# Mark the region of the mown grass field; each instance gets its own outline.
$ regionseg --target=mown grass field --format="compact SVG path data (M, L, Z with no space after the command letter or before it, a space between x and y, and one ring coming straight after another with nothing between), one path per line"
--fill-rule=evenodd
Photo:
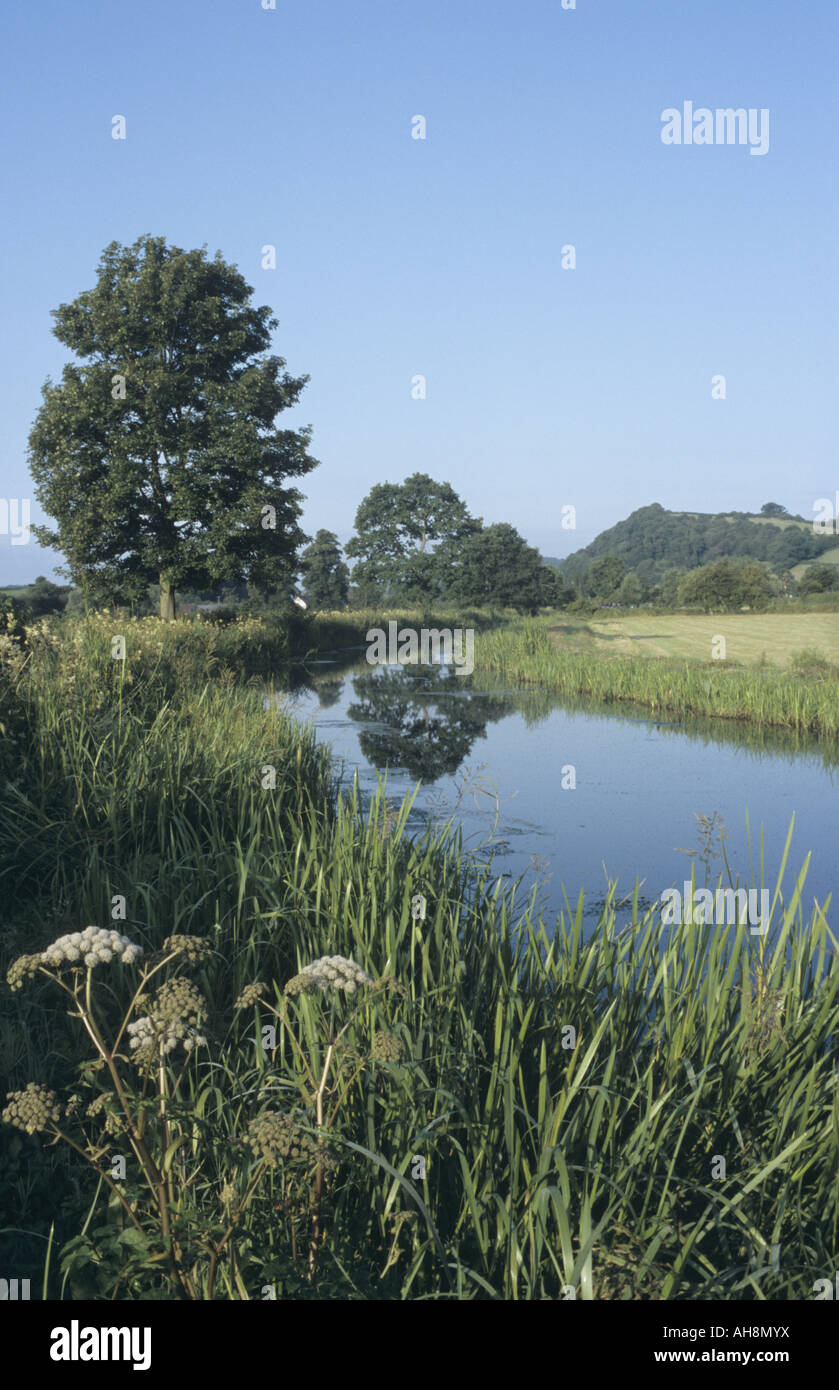
M726 639L726 661L747 665L765 661L782 667L790 665L793 654L804 649L816 649L829 662L839 663L839 613L759 614L730 614L700 615L651 613L635 610L614 617L593 619L586 627L566 629L563 623L550 633L552 641L561 649L567 645L602 656L645 656L704 661L712 659L713 642L721 635Z
M785 896L767 871L772 905L767 935L755 938L744 926L682 928L609 895L593 937L584 936L582 902L569 906L556 925L516 901L478 854L466 854L454 829L408 840L408 805L362 804L353 786L337 792L323 749L234 672L259 672L277 635L253 620L226 633L147 619L126 629L126 661L114 660L107 615L0 643L0 895L2 968L14 967L0 1016L0 1085L9 1114L25 1105L28 1127L0 1126L0 1262L49 1298L260 1300L267 1284L284 1300L811 1300L816 1280L832 1277L839 1245L839 1101L834 1050L839 1016L839 954L825 912L802 913L802 866ZM140 964L111 960L47 970L38 954L57 938L92 925L116 930L145 949ZM165 1052L144 1077L122 1024L162 1015L163 1005L189 1008L202 1037L193 1048ZM370 976L353 996L301 989L300 971L338 953ZM106 1177L114 1149L128 1159L118 1187ZM20 1101L30 1082L47 1089Z

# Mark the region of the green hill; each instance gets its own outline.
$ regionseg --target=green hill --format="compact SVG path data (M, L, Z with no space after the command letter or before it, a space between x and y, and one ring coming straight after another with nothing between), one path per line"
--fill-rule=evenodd
M816 559L835 545L835 537L815 535L812 522L800 517L767 517L744 513L670 512L657 503L635 510L628 518L601 533L590 544L566 557L561 563L562 572L571 579L582 577L593 559L611 553L621 556L628 570L637 570L649 582L657 581L666 570L676 568L688 570L714 561L724 556L747 558L767 562L780 572Z

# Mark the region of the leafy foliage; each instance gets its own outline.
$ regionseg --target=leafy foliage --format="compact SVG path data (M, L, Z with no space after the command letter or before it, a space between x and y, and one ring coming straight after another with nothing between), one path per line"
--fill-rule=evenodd
M810 566L801 577L798 586L799 593L803 595L830 592L839 589L839 566L823 564Z
M401 484L384 483L374 486L358 508L355 520L356 533L345 547L347 555L357 560L351 576L360 602L391 601L423 602L439 595L439 564L433 551L438 544L462 539L478 530L480 523L471 517L465 504L448 483L438 483L426 474L414 473Z
M349 585L349 570L342 558L337 536L327 530L319 529L312 542L302 553L300 566L303 577L304 593L310 607L323 610L334 610L342 608L347 600Z
M136 1222L87 1161L64 1175L38 1163L39 1137L14 1131L0 1181L19 1230L2 1232L4 1262L37 1278L55 1213L57 1267L44 1272L49 1296L259 1299L266 1284L291 1298L555 1300L559 1298L781 1299L809 1297L814 1279L831 1270L839 1222L835 1066L839 963L824 911L803 914L804 871L782 889L786 842L765 941L734 927L675 933L638 894L619 903L611 885L592 934L581 900L550 925L518 904L484 857L443 828L409 839L410 799L389 813L382 792L364 805L356 787L339 796L311 735L265 705L259 691L187 679L188 665L162 690L153 641L122 674L110 659L105 623L66 625L57 646L35 633L25 661L12 663L0 715L16 700L29 726L28 753L2 785L4 950L14 935L27 955L78 922L107 920L115 884L131 904L125 930L178 979L190 963L207 1004L207 1046L168 1055L145 1097L125 1097L172 1199L162 1205L142 1179L129 1129L119 1135ZM36 980L4 1001L0 1053L13 1091L30 1081L86 1099L75 1115L115 1126L121 1118L107 1098L113 1072L90 1064L91 1038L55 1002L55 982ZM332 999L287 989L308 964L340 952L378 983L392 973L406 992ZM102 965L93 1004L108 1056L128 1003L113 963ZM542 661L539 623L525 625L520 671ZM674 666L644 663L665 700ZM725 674L698 668L690 699L713 681L723 692ZM633 694L619 663L602 663L615 673L615 699ZM278 768L277 786L266 792L258 774L267 760ZM120 1083L138 1091L138 1076L116 1059ZM167 962L165 936L181 934L179 957ZM728 1175L712 1181L711 1162L725 1153ZM422 921L411 914L415 893L428 901ZM253 646L265 641L259 624L246 625ZM279 1025L267 1050L265 1021ZM779 1268L765 1256L779 1242Z
M535 613L541 605L560 603L560 596L567 597L568 587L543 561L537 550L527 544L513 526L498 522L446 546L441 560L447 565L444 583L446 596L463 602L489 606L512 607L522 613Z
M265 355L276 323L267 307L250 306L251 289L235 268L203 251L168 247L163 238L144 236L129 248L111 242L102 255L96 286L53 312L55 336L83 361L65 365L59 385L48 380L30 438L29 458L39 500L56 527L33 527L41 543L64 551L69 575L89 596L114 601L144 598L149 583L160 583L161 616L173 617L175 588L212 588L222 579L248 579L263 589L287 585L303 535L298 527L301 494L283 484L316 466L307 451L311 431L276 429L275 416L296 404L308 378L288 376L283 358ZM271 526L264 508L274 507Z
M700 606L706 610L721 611L732 611L747 605L751 607L759 608L765 605L771 593L771 588L765 568L760 564L746 561L738 563L728 559L721 559L715 563L699 567L689 572L680 583L678 593L680 603L689 606Z

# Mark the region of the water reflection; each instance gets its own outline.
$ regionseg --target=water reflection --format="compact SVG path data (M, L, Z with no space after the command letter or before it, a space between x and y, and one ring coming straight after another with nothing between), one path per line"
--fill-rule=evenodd
M427 783L456 773L490 724L516 713L528 728L536 728L558 710L587 719L615 720L650 725L666 737L691 738L706 746L733 747L757 757L785 757L791 764L804 755L819 759L827 769L839 768L839 743L782 729L763 729L747 722L696 717L681 720L658 716L647 708L627 702L601 704L589 698L562 695L534 686L510 688L504 680L486 671L458 677L444 667L409 665L371 667L355 649L326 658L290 665L276 676L273 685L294 697L314 696L322 710L339 705L349 676L355 698L345 712L357 726L360 750L369 763L380 771L400 769Z
M516 711L514 699L467 692L462 687L471 677L457 677L438 667L418 666L380 667L351 677L355 700L347 706L347 716L359 725L359 744L364 757L378 769L400 769L429 784L456 773L471 751L476 740L485 738L488 724Z
M452 817L469 846L490 847L498 856L498 870L529 886L538 882L551 912L561 910L585 889L585 917L594 919L610 882L619 881L621 898L636 883L644 906L688 876L697 815L719 813L731 831L731 870L745 882L760 865L760 838L765 830L766 883L774 885L791 819L796 818L790 862L796 874L809 850L813 856L805 898L814 893L821 903L834 888L837 748L828 742L709 718L674 722L632 704L599 705L587 699L571 699L534 687L516 687L483 671L461 677L432 666L370 667L358 649L331 662L299 664L273 681L285 693L275 697L296 717L312 721L320 738L330 746L346 776L358 773L363 799L374 794L379 778L386 776L390 798L417 793L407 822L411 834ZM744 832L746 811L752 828L752 848Z

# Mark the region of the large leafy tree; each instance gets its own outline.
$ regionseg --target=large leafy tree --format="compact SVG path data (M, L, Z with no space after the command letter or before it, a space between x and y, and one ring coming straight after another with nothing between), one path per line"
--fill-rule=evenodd
M471 517L465 504L448 482L438 483L426 474L414 473L401 484L384 483L374 486L358 508L355 520L356 533L346 545L346 554L357 561L351 575L360 598L366 601L378 599L420 601L437 596L440 590L440 569L435 550L442 543L462 538L479 528L480 522Z
M569 600L565 583L553 568L545 564L537 550L526 543L513 526L506 523L497 523L468 536L461 543L446 545L446 555L450 562L449 594L461 602L479 605L513 607L524 613L534 613L540 606Z
M300 565L305 595L310 606L322 610L332 610L341 608L346 604L349 584L349 571L342 557L337 535L327 530L320 528L309 546L302 552Z
M317 466L307 452L311 430L277 429L276 415L296 404L309 377L289 377L282 357L266 355L276 323L269 308L250 305L252 290L236 269L220 257L168 246L163 238L143 236L130 248L112 242L103 253L95 286L53 312L55 336L82 360L65 366L59 385L48 380L30 438L30 463L40 503L57 526L33 528L40 541L64 552L70 577L92 598L122 601L137 598L158 582L161 617L174 617L176 588L209 589L224 580L247 581L263 591L289 584L296 567L296 550L305 537L298 527L301 493L283 484Z

